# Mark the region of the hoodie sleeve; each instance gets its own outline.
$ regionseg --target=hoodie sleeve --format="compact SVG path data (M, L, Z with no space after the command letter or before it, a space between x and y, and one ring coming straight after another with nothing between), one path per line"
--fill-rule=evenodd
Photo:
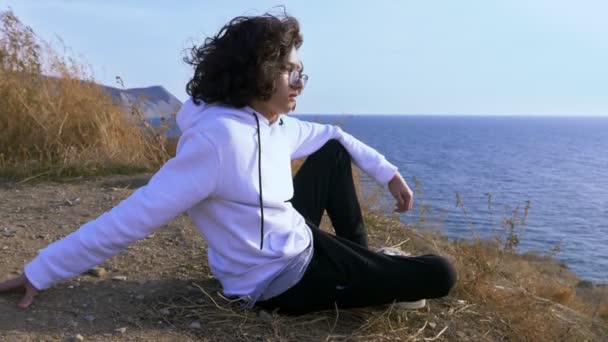
M147 236L154 231L211 194L214 190L219 172L219 161L217 151L210 141L199 132L194 130L189 130L183 134L178 143L176 156L168 161L153 175L148 184L138 189L113 208L95 219L83 225L79 229L45 248L25 268L25 275L37 289L46 289L60 281L77 275L121 252L130 244Z
M398 168L394 165L387 161L385 157L374 149L345 132L337 126L303 121L290 116L286 122L292 146L292 160L305 157L315 152L331 139L334 139L340 142L350 154L355 164L371 177L381 184L386 185L397 172Z

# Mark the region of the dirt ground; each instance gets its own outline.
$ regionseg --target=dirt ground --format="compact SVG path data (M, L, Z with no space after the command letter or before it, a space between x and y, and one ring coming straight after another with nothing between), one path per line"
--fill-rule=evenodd
M476 309L477 305L452 296L439 300L432 300L425 310L401 312L390 306L360 310L336 311L293 317L242 309L221 296L219 283L211 276L207 264L205 243L188 218L181 215L149 237L136 243L101 266L108 274L86 274L66 281L40 294L31 308L22 311L16 307L20 294L0 294L0 341L114 341L206 341L327 340L415 340L426 341L471 340L517 340L508 324L495 315ZM5 280L20 274L24 265L35 256L38 250L68 234L111 208L148 180L148 175L114 176L69 181L64 183L46 182L34 184L0 183L0 280ZM383 232L372 233L371 241L376 244L390 241ZM589 340L601 340L601 335L590 334ZM554 310L552 303L538 304Z
M106 276L99 277L84 275L60 284L50 290L41 292L32 308L22 311L15 307L19 294L0 296L0 339L5 340L61 340L79 334L88 339L104 339L109 340L120 337L129 340L186 340L194 338L185 328L183 332L171 329L163 320L141 319L148 307L152 308L164 296L181 296L196 288L191 285L193 281L210 289L217 286L216 282L210 279L205 260L205 251L202 239L185 216L181 216L153 235L131 246L127 250L100 266L108 271ZM20 274L23 266L36 255L38 250L75 230L82 224L94 219L126 197L137 187L147 182L147 176L130 177L114 176L96 180L89 180L66 183L45 183L33 185L7 186L0 190L0 274L3 280ZM122 333L120 329L125 327L127 332Z

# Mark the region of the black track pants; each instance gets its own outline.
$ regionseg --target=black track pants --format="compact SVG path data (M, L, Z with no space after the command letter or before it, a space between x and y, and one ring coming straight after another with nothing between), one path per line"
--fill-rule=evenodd
M307 220L313 235L314 252L313 257L302 279L290 289L275 297L257 303L258 306L270 310L277 308L283 313L298 314L327 309L361 307L391 303L395 301L411 301L446 296L456 281L456 273L451 264L443 257L432 255L413 257L389 256L367 249L367 239L361 213L352 178L350 154L336 141L332 140L308 158L294 179L294 192L293 205ZM317 228L325 209L332 222L337 236L325 232Z

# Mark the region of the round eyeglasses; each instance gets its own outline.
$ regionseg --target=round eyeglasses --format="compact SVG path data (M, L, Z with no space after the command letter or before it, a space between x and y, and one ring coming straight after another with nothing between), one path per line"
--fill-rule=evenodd
M289 75L289 85L292 87L297 87L299 82L301 81L302 83L302 88L304 88L305 87L308 80L308 75L306 74L301 73L301 71L296 69L292 69L294 70L288 71L289 72L288 77Z

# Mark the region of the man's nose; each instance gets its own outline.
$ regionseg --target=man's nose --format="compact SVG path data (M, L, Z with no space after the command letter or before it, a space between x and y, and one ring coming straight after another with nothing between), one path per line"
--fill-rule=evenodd
M302 79L300 78L295 84L291 86L294 90L298 90L299 92L300 93L304 87L304 83Z

